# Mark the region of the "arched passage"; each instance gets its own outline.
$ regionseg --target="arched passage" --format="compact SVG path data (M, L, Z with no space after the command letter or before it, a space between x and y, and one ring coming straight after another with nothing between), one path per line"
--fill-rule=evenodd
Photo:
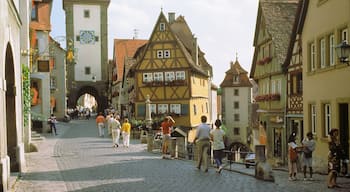
M98 107L97 112L103 112L103 111L106 106L106 104L105 97L101 96L97 89L95 87L91 86L82 86L76 93L73 102L73 106L76 106L77 104L78 99L83 95L86 94L88 94L92 96L96 99L97 105Z
M10 158L10 171L13 172L18 172L19 170L19 165L17 155L17 137L16 118L16 114L15 105L16 107L15 98L16 94L15 87L15 83L14 64L12 50L10 44L8 44L6 49L5 68L6 90L6 119L7 141L7 153Z

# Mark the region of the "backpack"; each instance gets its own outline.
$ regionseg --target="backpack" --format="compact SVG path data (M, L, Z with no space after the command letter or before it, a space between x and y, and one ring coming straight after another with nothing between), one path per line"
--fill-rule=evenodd
M291 162L296 162L298 158L298 155L296 149L290 148L289 149L289 157Z

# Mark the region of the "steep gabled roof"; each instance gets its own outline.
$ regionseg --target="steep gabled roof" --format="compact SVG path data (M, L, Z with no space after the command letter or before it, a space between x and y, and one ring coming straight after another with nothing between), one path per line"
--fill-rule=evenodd
M185 16L180 15L175 21L171 23L170 28L171 26L171 29L177 37L179 41L184 47L184 51L190 62L191 66L199 72L203 73L208 76L207 71L211 72L210 73L210 76L212 76L212 67L207 61L204 56L205 54L200 49L196 38L191 31L184 17ZM196 48L196 44L198 47L198 61L199 65L196 65L194 58L195 53L194 51Z
M252 85L248 77L248 72L241 67L241 66L237 59L234 64L231 60L230 65L231 66L230 68L227 72L226 70L226 75L224 79L220 85L220 87L252 87ZM234 77L236 76L239 76L239 83L235 83L234 81Z
M194 53L196 43L196 39L192 33L183 16L180 16L170 23L167 20L162 11L161 12L155 25L150 38L151 40L161 20L162 21L166 22L166 27L169 27L169 31L174 35L175 39L187 60L189 64L193 70L202 74L203 75L208 76L208 70L212 77L212 68L205 58L204 53L200 50L198 45L198 61L199 65L198 66L194 60L195 51ZM137 51L137 54L145 54L145 52L151 44L151 42L148 42L145 47ZM140 57L143 58L143 56Z
M274 49L274 55L275 62L282 65L284 63L288 48L291 36L297 10L298 0L260 0L258 10L257 20L255 33L254 38L254 42L255 50L254 54L252 67L250 75L252 76L255 70L258 45L258 37L260 30L260 23L264 22L266 26L266 30L272 39L272 45Z
M115 63L117 70L117 81L121 81L123 76L123 74L124 62L126 58L132 58L139 47L141 47L148 42L147 40L129 39L114 39L114 57Z
M292 33L292 34L287 52L287 55L284 63L282 67L283 67L283 71L286 72L289 70L287 69L290 64L290 60L292 56L293 52L294 45L297 35L302 33L302 31L306 15L308 7L309 1L310 0L300 0L299 4L298 5L297 12L293 28Z

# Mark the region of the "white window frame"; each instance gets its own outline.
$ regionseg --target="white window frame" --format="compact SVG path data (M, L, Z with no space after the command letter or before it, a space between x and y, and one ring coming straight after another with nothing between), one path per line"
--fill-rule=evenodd
M170 50L164 50L163 53L163 58L170 58L171 57L171 53Z
M328 102L327 104L324 104L324 120L325 136L328 136L328 134L331 128L331 106Z
M164 78L163 77L163 72L154 72L153 75L153 80L155 81L162 82Z
M275 80L271 80L271 92L272 94L276 93L276 81Z
M158 113L160 114L164 114L168 113L168 104L158 104L157 108L158 106Z
M152 113L156 114L157 112L157 105L155 104L150 104L151 115Z
M235 82L235 84L240 82L240 80L239 75L234 75L233 82L234 84Z
M266 89L264 94L269 94L270 92L270 86L269 82L267 82L265 83Z
M170 82L175 80L175 73L171 71L169 72L165 72L165 80L166 82Z
M160 59L164 58L163 51L164 50L157 50L157 51L156 55L157 53L157 58Z
M335 37L334 39L334 34L331 34L329 37L329 62L330 66L334 66L335 64L335 55L334 44L335 40L334 42Z
M282 86L282 80L280 79L278 79L276 85L276 90L277 92L275 93L281 93L282 91L281 92Z
M310 45L310 67L311 71L315 71L316 69L316 62L315 58L316 54L315 45L316 44L312 43Z
M143 73L143 82L152 82L153 80L153 74L151 73Z
M160 27L159 30L161 31L165 31L165 23L160 23L159 26Z
M316 105L312 104L311 106L310 104L311 116L311 127L313 134L316 134L316 123L317 125L316 119L317 115L316 110Z
M322 38L320 41L320 66L322 69L326 67L326 42L325 38Z
M181 104L170 104L170 112L172 113L181 114Z
M177 71L176 70L175 75L176 80L185 80L185 71Z

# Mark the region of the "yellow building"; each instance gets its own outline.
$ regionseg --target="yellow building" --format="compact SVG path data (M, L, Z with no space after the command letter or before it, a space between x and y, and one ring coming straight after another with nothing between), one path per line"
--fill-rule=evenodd
M332 128L340 128L340 142L345 148L347 158L349 158L349 123L350 88L347 84L350 80L350 67L346 64L340 62L336 55L334 47L341 43L344 40L348 42L349 37L350 15L349 17L350 4L350 0L310 0L308 4L302 35L303 74L304 124L305 131L313 131L316 141L316 150L313 155L315 169L322 171L327 171L328 137L329 130Z
M165 115L170 115L176 120L176 126L180 126L190 128L197 126L200 122L200 116L205 115L209 117L210 111L210 98L212 69L204 57L204 53L198 47L196 38L195 38L182 15L175 19L175 13L169 13L169 21L161 11L152 33L147 44L139 49L135 55L136 63L133 67L134 80L135 86L135 97L134 99L135 117L142 120L145 116L145 106L146 96L150 95L152 118L161 118ZM212 121L208 117L208 122Z

